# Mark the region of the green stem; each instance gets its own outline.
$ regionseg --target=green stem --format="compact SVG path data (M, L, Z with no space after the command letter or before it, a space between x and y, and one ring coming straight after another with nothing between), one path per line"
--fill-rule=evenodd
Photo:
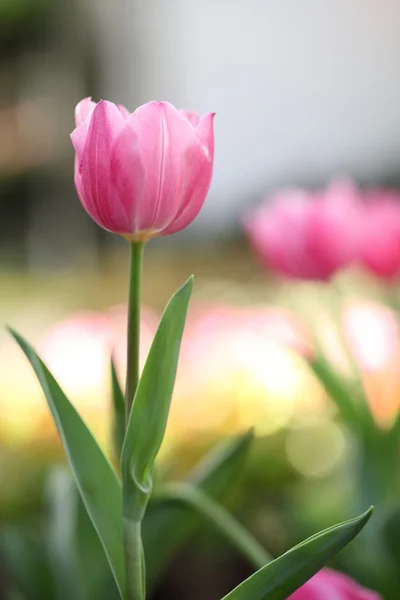
M125 429L128 424L132 405L139 380L139 357L140 335L140 305L142 270L144 243L131 242L130 247L130 271L128 307L127 344L127 365L125 395ZM141 522L132 520L124 517L123 524L127 600L145 600L144 556L141 535Z
M141 534L141 522L124 518L123 521L125 558L126 566L126 586L127 600L145 600L145 594L144 558Z
M168 483L157 488L156 499L167 499L173 501L180 501L188 505L195 510L216 527L224 537L236 547L248 560L257 570L273 560L271 556L263 547L225 508L215 501L209 496L197 488L189 484L183 483Z
M127 426L132 405L139 379L139 355L140 333L140 304L142 269L144 244L139 242L132 242L130 245L130 277L128 303L128 320L127 343L127 367L125 397L125 420Z

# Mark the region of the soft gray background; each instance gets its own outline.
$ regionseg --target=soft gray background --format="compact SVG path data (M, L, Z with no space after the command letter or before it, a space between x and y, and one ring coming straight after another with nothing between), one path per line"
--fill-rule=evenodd
M216 112L216 152L215 175L209 199L196 226L219 229L235 221L246 203L256 202L268 191L282 184L322 184L335 175L348 173L366 183L398 178L400 163L400 2L396 0L241 0L122 0L106 1L88 0L87 18L100 37L102 90L111 99L124 101L130 109L151 99L167 99L181 107Z

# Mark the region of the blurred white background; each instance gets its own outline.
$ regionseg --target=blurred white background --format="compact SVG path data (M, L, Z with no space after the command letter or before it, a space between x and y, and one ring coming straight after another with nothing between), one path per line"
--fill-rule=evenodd
M400 171L400 5L399 0L279 0L250 0L244 3L237 0L140 0L88 0L88 21L99 36L104 96L116 101L123 101L131 109L151 99L166 99L181 107L216 112L216 152L215 175L208 202L193 228L219 230L233 225L246 203L256 202L271 189L286 184L323 184L337 174L348 173L366 183L389 179L397 181Z

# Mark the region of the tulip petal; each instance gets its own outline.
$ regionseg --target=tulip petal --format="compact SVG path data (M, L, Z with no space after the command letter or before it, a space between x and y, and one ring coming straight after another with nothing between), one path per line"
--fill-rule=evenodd
M141 160L145 170L145 177L143 193L135 225L136 229L160 231L167 225L180 206L182 194L183 178L183 169L182 156L192 147L197 145L193 126L177 109L167 102L151 102L135 110L128 121L137 132L139 140Z
M84 99L78 103L75 109L75 121L77 127L84 122L94 109L96 105L96 103L92 101L92 97L89 97Z
M123 105L122 104L118 104L117 107L120 112L124 118L125 119L127 119L130 115L131 114L129 110Z
M192 111L180 110L181 114L183 114L190 122L194 127L199 123L200 119L200 117L198 113L194 111Z
M203 145L211 159L213 161L214 153L214 139L213 122L215 113L208 113L200 118L198 122L195 127L195 132L198 139Z
M187 152L183 160L184 170L184 179L182 187L184 191L178 211L175 214L169 225L165 227L161 234L165 235L175 233L190 224L193 219L197 216L202 207L210 186L212 177L212 164L207 157L204 156L204 152L198 148L194 148Z
M84 204L84 198L83 189L79 166L80 164L78 157L78 156L75 157L74 170L74 181L78 196L82 204Z
M202 207L211 183L213 170L214 148L213 121L214 113L210 113L200 119L198 124L195 128L195 133L199 143L188 150L183 159L183 175L184 179L182 188L184 192L182 195L179 207L170 223L163 231L163 235L172 234L186 227L197 215Z
M76 153L77 162L79 167L83 156L86 144L88 130L87 123L83 122L70 134L71 140Z
M110 153L113 140L121 130L125 122L119 110L114 104L101 100L96 106L92 114L87 135L87 139L79 170L81 178L83 199L83 206L96 222L107 229L113 230L115 226L113 218L113 200L110 193Z
M135 231L134 223L139 204L143 193L144 181L144 170L141 161L139 149L139 143L138 134L128 120L121 132L115 140L111 151L110 172L110 179L113 191L113 195L115 200L113 211L113 218L121 233L131 233Z

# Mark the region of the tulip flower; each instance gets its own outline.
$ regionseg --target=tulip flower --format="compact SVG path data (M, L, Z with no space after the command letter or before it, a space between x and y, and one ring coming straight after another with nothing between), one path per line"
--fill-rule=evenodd
M328 569L323 569L298 590L288 598L291 600L381 600L379 594L362 587L349 577L341 573Z
M211 182L214 156L213 113L209 113L202 117L193 112L180 111L167 102L151 102L139 107L132 115L123 107L103 100L96 104L87 97L77 105L75 113L76 128L70 136L76 153L75 164L75 184L82 205L95 222L109 231L123 235L132 242L144 242L153 237L174 233L186 227L198 214L204 202Z
M360 262L366 269L378 277L385 280L391 280L400 274L400 195L389 191L375 190L370 193L364 216L362 230L361 256Z
M291 278L317 280L327 280L339 269L355 262L358 257L358 224L361 214L358 196L352 185L346 182L337 182L324 192L309 193L302 190L289 190L280 192L270 199L253 213L245 217L245 227L251 242L262 263L279 273Z

